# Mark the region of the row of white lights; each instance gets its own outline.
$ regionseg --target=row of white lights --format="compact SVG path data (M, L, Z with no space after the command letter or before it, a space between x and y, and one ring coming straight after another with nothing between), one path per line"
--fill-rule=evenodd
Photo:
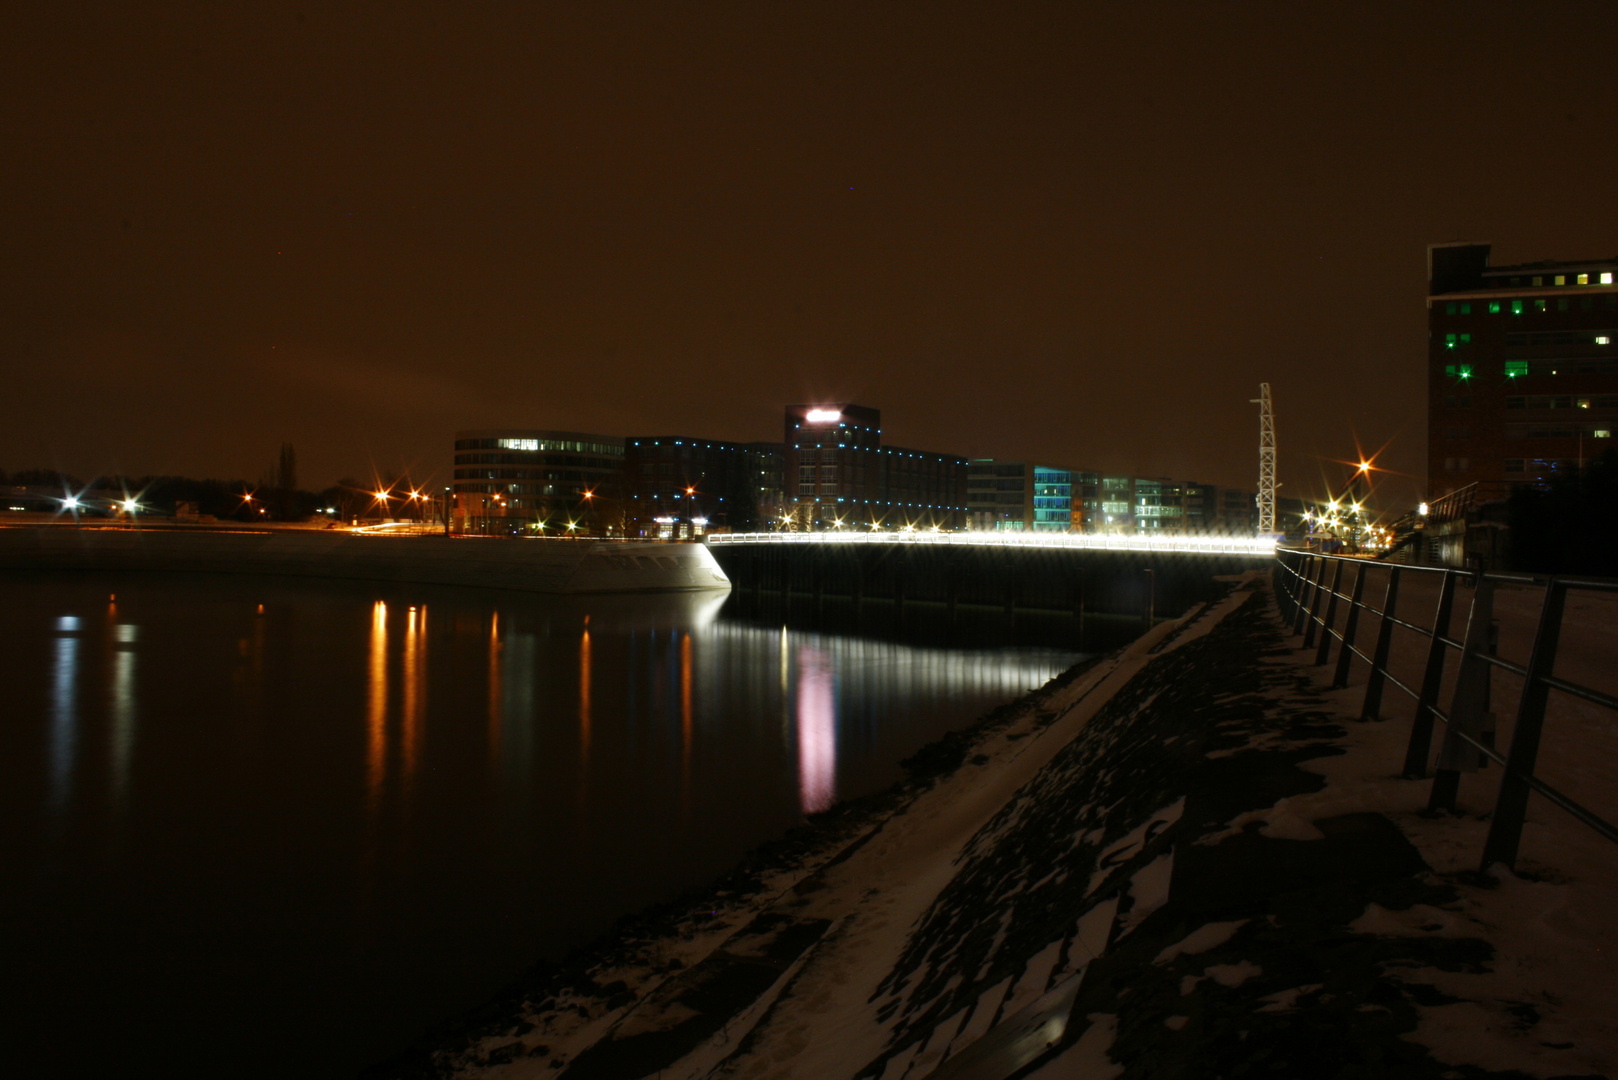
M928 544L1132 551L1267 555L1275 552L1276 540L1266 537L1171 537L1053 534L1001 531L944 532L938 529L922 530L908 526L898 531L845 531L785 533L781 532L715 534L708 538L711 544L759 543L782 544L913 543Z

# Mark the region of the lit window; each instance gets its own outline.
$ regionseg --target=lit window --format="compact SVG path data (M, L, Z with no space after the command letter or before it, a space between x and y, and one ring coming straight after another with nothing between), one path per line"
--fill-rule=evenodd
M1591 404L1590 399L1586 398L1579 398L1576 402L1576 407L1582 409L1589 409Z
M1446 315L1455 315L1457 312L1457 305L1452 302L1446 305L1445 311Z
M1461 333L1459 336L1460 343L1463 345L1469 344L1472 336L1468 333Z
M1554 279L1555 286L1561 286L1566 284L1566 280L1565 275L1556 275Z
M1604 272L1600 274L1600 283L1604 285L1610 285L1614 283L1614 276L1613 272Z
M1511 303L1511 312L1515 315L1521 315L1524 310L1524 305L1522 300L1513 300Z
M1597 345L1606 345L1610 344L1610 337L1606 335L1597 335L1594 340Z
M1507 378L1514 378L1522 376L1526 376L1529 372L1529 365L1527 361L1506 361L1504 365L1504 372Z
M1547 302L1542 299L1534 300L1535 310L1539 312L1543 312L1547 310Z
M1460 313L1463 315L1471 315L1471 307L1470 303L1462 303L1460 306Z
M1488 312L1491 314L1497 314L1501 312L1501 304L1498 302L1490 302L1488 306Z
M1592 438L1602 439L1611 438L1611 429L1594 429L1592 432Z
M1576 283L1579 285L1589 285L1589 273L1579 273L1576 278Z
M1457 335L1453 333L1448 333L1445 340L1446 347L1452 349L1456 347L1457 341Z

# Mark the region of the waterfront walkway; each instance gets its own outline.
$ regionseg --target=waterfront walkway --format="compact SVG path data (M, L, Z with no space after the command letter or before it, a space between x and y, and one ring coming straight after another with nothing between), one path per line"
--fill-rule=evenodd
M1284 633L1264 579L1253 574L1230 594L993 716L972 734L919 754L903 789L827 816L691 903L648 915L567 966L541 972L427 1051L376 1070L375 1076L912 1078L1317 1076L1580 1077L1618 1074L1618 1033L1610 1019L1618 903L1618 858L1607 841L1543 803L1533 803L1516 872L1477 873L1488 773L1467 779L1456 816L1425 817L1429 781L1400 779L1405 723L1357 721L1358 689L1323 690L1331 674ZM1597 727L1578 753L1589 758L1612 749Z

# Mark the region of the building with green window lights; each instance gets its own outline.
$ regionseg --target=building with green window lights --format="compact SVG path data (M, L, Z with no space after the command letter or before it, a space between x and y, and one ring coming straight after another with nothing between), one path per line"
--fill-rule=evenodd
M1491 245L1482 242L1429 245L1428 486L1430 501L1475 483L1486 497L1504 495L1513 484L1541 482L1575 469L1613 445L1618 412L1618 259L1491 266Z

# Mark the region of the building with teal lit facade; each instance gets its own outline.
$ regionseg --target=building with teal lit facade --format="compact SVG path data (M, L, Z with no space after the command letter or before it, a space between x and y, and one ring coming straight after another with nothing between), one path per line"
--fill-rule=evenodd
M981 459L969 462L967 473L968 526L976 530L1041 531L1075 532L1084 530L1090 503L1095 501L1096 474L1029 462Z

